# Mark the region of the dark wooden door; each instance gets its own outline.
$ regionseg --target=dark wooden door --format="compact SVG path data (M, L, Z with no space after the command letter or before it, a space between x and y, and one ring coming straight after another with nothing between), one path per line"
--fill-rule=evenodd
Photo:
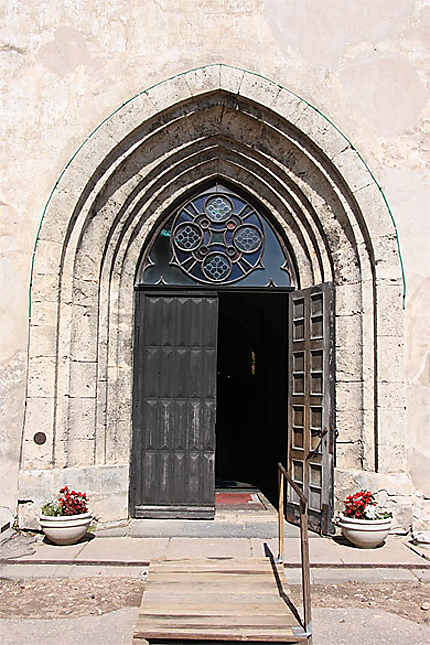
M218 300L215 293L172 293L136 292L133 415L133 433L131 483L131 515L135 517L160 518L213 518L215 510L214 469Z
M325 535L332 533L333 497L333 461L335 424L334 385L334 291L332 282L290 293L289 322L289 453L288 465L290 474L309 499L309 524L311 529ZM298 516L297 497L292 490L287 502L287 518L297 524Z

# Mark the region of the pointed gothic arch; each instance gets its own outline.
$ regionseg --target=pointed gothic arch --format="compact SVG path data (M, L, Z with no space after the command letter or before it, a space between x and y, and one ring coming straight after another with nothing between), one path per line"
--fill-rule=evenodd
M142 249L155 224L169 208L199 186L220 177L238 190L244 189L267 208L290 242L303 288L329 280L336 284L336 322L338 351L336 381L338 445L337 468L339 487L355 472L405 472L403 373L401 369L403 349L402 276L395 229L378 185L352 145L317 110L287 90L255 74L222 65L212 65L180 75L140 93L103 122L80 147L57 182L46 207L35 250L32 277L27 401L21 460L20 497L37 501L64 481L65 467L71 483L84 480L102 510L115 516L126 514L131 430L131 382L134 279ZM33 441L42 424L47 439L42 445Z

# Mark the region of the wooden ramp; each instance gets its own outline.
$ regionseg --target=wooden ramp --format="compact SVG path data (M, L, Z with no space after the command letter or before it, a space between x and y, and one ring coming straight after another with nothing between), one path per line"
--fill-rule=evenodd
M269 558L261 559L218 559L167 561L151 564L134 635L133 644L140 645L144 643L183 643L187 642L212 643L244 642L251 643L310 643L311 639L304 631L289 599L289 593L284 583L283 567Z

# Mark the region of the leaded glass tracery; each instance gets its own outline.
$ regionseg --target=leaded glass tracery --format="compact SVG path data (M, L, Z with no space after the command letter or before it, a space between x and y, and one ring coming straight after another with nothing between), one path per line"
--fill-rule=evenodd
M291 270L286 253L278 236L256 206L219 184L191 199L178 209L166 222L144 257L138 281L145 284L190 285L194 284L256 286L291 286Z

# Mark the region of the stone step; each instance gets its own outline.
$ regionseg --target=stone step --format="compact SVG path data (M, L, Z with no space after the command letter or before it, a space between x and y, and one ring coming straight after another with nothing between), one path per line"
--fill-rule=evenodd
M177 537L232 538L256 538L267 539L278 538L278 525L277 520L242 518L232 520L215 520L211 521L199 520L133 519L120 525L103 526L99 525L96 531L97 537L132 537L136 538ZM300 536L299 528L290 524L285 523L285 538L296 538ZM309 537L321 537L318 535L310 532Z

